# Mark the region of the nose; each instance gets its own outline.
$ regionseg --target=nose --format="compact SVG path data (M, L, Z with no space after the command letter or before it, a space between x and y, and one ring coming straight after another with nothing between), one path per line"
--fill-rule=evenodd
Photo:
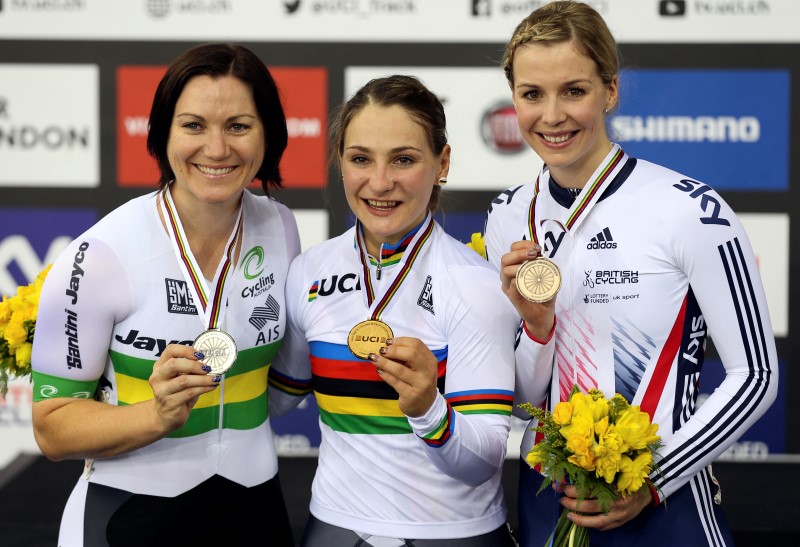
M375 172L373 177L371 177L370 186L375 193L385 193L391 190L395 183L392 176L392 172L389 166L380 164L376 166Z
M556 125L562 122L566 119L566 114L558 97L550 97L543 106L542 120L549 125Z
M206 153L210 159L221 159L227 157L229 153L229 146L225 135L223 132L213 131L209 134L206 146Z

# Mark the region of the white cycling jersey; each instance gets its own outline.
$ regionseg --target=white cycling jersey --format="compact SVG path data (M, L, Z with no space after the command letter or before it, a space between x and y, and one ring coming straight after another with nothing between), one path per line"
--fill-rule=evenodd
M493 531L505 523L506 513L500 479L509 429L514 377L514 330L518 321L515 310L501 292L496 274L480 256L445 233L430 216L395 246L384 245L379 263L372 256L364 265L355 238L357 227L305 252L292 262L287 289L290 329L274 368L293 380L287 388L270 379L274 386L296 394L297 379L313 379L312 383L320 413L321 442L318 468L312 487L311 513L318 519L343 528L385 537L431 539L471 537ZM380 378L373 363L355 357L347 347L348 332L358 323L367 319L387 294L394 294L378 317L392 328L394 336L420 338L439 360L439 397L425 415L410 419L399 410L397 392ZM368 303L367 285L375 292L372 308ZM278 405L279 396L271 391L271 404ZM293 405L288 397L282 411Z
M660 471L650 477L666 497L684 485L725 450L766 411L776 396L778 367L775 344L766 301L754 254L742 225L726 202L709 186L652 163L628 157L616 146L577 198L552 180L546 166L536 182L508 189L494 200L488 214L485 239L489 261L499 269L500 259L513 242L532 238L529 227L530 207L535 194L534 226L544 255L559 264L564 281L556 302L556 324L552 338L543 344L523 335L517 350L517 400L538 404L548 397L550 406L567 397L574 383L585 389L598 386L608 397L618 392L650 414L665 444L660 453ZM726 373L723 384L697 409L697 385L708 335L712 336ZM528 431L522 441L522 455L533 445L533 435Z
M76 239L62 253L47 276L41 296L32 360L35 401L51 397L93 397L98 386L108 404L128 406L154 397L148 381L154 362L169 343L191 344L197 335L206 329L180 269L170 239L159 217L155 192L122 205ZM270 365L281 344L285 329L284 285L290 260L299 253L299 238L294 218L288 208L268 198L244 192L240 259L228 276L227 305L223 329L234 337L239 351L236 363L223 377L219 388L200 397L184 426L159 441L120 456L94 461L84 479L138 494L177 496L216 474L248 487L263 483L277 474L277 460L268 415L267 384Z

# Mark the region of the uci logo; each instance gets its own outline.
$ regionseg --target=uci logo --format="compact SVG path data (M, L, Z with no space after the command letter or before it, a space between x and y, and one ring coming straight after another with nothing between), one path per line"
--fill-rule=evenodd
M251 280L260 276L264 270L264 252L262 246L256 246L248 251L242 259L241 263L246 279Z
M386 342L386 337L378 336L371 336L355 335L355 341L373 342L383 344Z

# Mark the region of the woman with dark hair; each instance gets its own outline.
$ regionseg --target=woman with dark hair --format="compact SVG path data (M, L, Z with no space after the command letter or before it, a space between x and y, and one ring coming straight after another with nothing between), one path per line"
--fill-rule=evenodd
M32 358L34 387L33 421L35 437L43 453L52 460L86 459L85 471L65 507L59 546L144 545L294 545L279 481L266 392L269 367L282 342L285 325L284 284L289 263L300 250L295 220L288 208L267 196L254 196L246 187L259 178L265 191L281 185L279 162L287 143L286 123L277 87L263 61L243 46L219 43L196 46L179 56L169 67L156 92L151 112L147 148L160 167L160 190L125 203L72 242L54 264L42 291Z
M501 294L495 272L479 255L446 234L431 217L448 174L451 153L446 134L444 110L438 98L413 77L393 76L370 81L336 112L331 127L331 152L357 225L340 236L312 248L293 261L287 285L289 324L285 347L274 367L292 378L311 378L319 410L322 440L303 545L310 547L381 545L492 547L512 545L500 481L509 430L513 384L515 310ZM271 384L297 394L296 386ZM278 411L278 393L270 398Z
M707 185L659 165L629 156L608 135L605 122L620 100L617 42L598 12L583 2L557 1L543 5L519 22L506 48L503 62L522 136L545 164L534 182L511 188L493 202L485 228L488 259L500 270L502 287L525 325L517 351L517 399L552 409L568 399L575 384L585 393L594 387L610 398L617 392L649 415L664 443L645 486L628 496L619 496L606 513L592 496L582 500L575 485L556 487L557 492L535 495L545 478L523 460L537 439L530 429L522 439L519 497L520 545L545 546L563 507L572 522L589 530L590 545L639 546L730 545L731 538L710 464L767 410L777 394L777 355L767 304L755 257L742 224L720 195ZM536 264L543 256L560 270L560 292L555 282L540 296L530 294L515 280L524 263ZM699 406L698 385L708 333L712 335L726 375L721 385Z

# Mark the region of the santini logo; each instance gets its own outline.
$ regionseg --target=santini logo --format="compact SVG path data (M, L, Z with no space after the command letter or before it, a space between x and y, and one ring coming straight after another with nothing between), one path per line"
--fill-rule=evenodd
M587 245L587 249L614 249L618 246L613 240L611 233L608 227L607 227L595 236L591 238L590 242Z

